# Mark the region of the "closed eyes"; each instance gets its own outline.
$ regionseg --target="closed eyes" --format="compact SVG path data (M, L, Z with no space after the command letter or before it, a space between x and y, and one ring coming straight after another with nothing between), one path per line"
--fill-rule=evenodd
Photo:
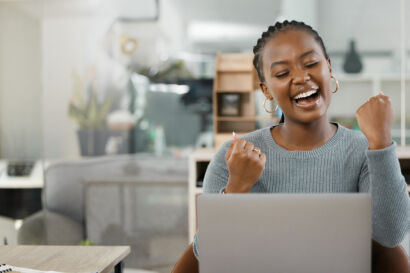
M280 72L276 74L275 75L276 78L283 78L289 75L289 71L282 71L284 72ZM303 66L306 68L312 68L316 66L319 62L320 61L315 61L308 63Z
M311 62L306 64L305 65L306 68L310 68L315 66L320 62L316 61L313 61L315 62Z
M280 78L282 78L288 75L290 73L288 72L283 72L276 74L275 77Z

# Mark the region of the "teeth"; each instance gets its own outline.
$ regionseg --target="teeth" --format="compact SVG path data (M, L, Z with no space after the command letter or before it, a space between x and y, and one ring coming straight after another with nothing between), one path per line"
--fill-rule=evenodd
M293 98L295 99L299 99L307 97L312 95L316 93L318 91L316 90L311 90L300 94Z

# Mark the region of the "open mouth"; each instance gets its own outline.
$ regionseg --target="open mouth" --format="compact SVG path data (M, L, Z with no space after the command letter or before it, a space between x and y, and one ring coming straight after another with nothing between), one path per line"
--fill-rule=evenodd
M311 89L307 91L299 94L297 96L293 97L293 99L296 103L297 106L304 107L304 108L312 106L316 104L320 96L320 90L318 89Z

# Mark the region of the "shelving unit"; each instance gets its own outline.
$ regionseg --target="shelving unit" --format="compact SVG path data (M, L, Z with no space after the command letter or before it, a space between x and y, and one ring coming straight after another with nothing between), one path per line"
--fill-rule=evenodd
M263 118L256 116L254 91L258 89L258 84L257 75L252 62L253 58L253 54L220 54L216 56L213 98L214 136L215 138L214 147L217 148L232 137L232 131L242 134L256 130L256 121ZM221 109L225 106L222 105L223 97L227 94L237 94L239 97L237 104L238 115L230 116L223 115Z
M405 103L405 109L402 109L401 100L401 79L400 75L380 74L372 75L360 74L356 75L344 74L335 74L335 76L339 81L340 85L340 89L337 93L333 95L332 101L328 113L330 119L342 117L349 119L355 119L355 111L371 96L377 95L381 90L386 95L390 97L395 114L395 123L392 131L393 137L400 146L401 143L401 137L402 131L400 127L400 122L403 117L401 115L402 110L405 110L406 123L410 125L410 103ZM410 78L406 78L406 98L410 98ZM410 145L410 126L407 125L405 135L407 140L406 145Z
M190 155L189 160L189 176L188 195L189 231L189 240L191 241L197 229L196 212L196 200L198 195L202 193L202 187L201 180L202 182L208 165L216 151L212 149L200 149L195 151Z

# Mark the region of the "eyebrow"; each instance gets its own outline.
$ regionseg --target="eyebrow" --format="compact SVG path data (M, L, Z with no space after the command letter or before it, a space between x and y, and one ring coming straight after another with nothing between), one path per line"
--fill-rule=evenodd
M308 51L299 56L299 58L297 59L301 59L307 56L308 55L312 54L316 54L316 51L315 50L312 50ZM271 71L272 69L275 65L285 64L289 62L286 61L280 61L276 62L273 62L270 67Z

